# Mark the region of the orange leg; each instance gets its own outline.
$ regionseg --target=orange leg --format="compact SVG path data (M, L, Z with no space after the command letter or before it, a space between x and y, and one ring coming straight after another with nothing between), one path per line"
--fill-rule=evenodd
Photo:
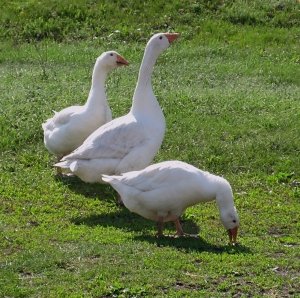
M163 228L164 224L162 216L161 218L160 216L157 222L157 232L156 236L158 237L162 237L163 235Z
M176 231L176 236L179 237L185 236L188 237L198 238L199 236L196 234L189 234L184 232L181 225L179 218L178 218L173 222L175 223Z
M176 235L180 237L180 236L184 236L185 234L183 231L179 218L178 218L173 222L175 223L176 231Z

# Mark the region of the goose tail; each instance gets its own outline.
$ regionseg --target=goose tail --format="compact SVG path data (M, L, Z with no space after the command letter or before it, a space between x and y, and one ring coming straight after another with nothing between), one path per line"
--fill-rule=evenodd
M77 168L78 170L78 165L77 161L71 160L64 160L59 162L55 164L54 163L54 167L58 167L64 169L68 169L73 172L76 172Z
M107 175L103 174L102 176L102 180L110 184L113 184L118 183L116 182L120 180L118 179L122 176L112 175Z
M108 183L121 195L123 192L124 187L120 180L120 178L123 176L111 175L113 176L103 174L102 177L101 175L103 181Z

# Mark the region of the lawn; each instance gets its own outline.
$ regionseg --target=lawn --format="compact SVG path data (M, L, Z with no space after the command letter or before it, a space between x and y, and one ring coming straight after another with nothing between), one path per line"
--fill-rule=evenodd
M6 1L0 14L0 93L0 292L0 297L268 297L297 297L300 293L300 132L300 43L299 3L295 1L169 1L143 2L101 1L49 1L46 5L33 1ZM97 56L107 50L118 50L131 64L111 72L107 82L107 93L114 118L124 115L129 109L145 44L153 33L168 30L180 32L182 36L158 58L153 75L153 88L166 117L167 129L164 141L155 161L179 159L224 177L231 183L241 223L237 246L229 247L226 232L221 224L215 202L198 205L188 209L182 218L184 230L199 234L199 239L165 237L159 240L155 236L155 224L116 205L117 194L110 186L84 183L77 178L57 176L53 165L56 159L44 148L41 124L56 111L70 105L84 103L89 92L92 68ZM164 233L171 235L176 231L170 223Z

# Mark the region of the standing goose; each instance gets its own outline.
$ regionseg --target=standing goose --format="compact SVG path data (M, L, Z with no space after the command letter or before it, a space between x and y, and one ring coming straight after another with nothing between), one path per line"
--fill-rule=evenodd
M177 235L181 236L184 235L179 219L187 207L194 205L201 202L216 200L219 209L221 221L227 230L229 235L229 239L232 244L236 244L237 233L239 222L238 214L234 205L232 190L228 181L223 178L198 169L191 165L180 161L167 161L151 165L140 171L134 171L123 174L119 176L113 176L103 175L103 181L110 183L113 188L118 192L126 208L133 212L158 223L158 235L161 236L163 229L163 223L169 221L174 221L176 227Z
M44 132L44 143L49 152L57 156L59 159L68 154L80 146L87 137L100 126L112 120L111 111L107 102L105 91L105 81L109 72L119 66L128 65L128 62L120 55L114 51L108 51L110 52L105 52L97 58L93 71L91 87L87 101L84 106L71 106L64 109L59 112L55 112L55 115L44 123L42 125Z
M142 169L150 164L160 147L163 140L165 129L165 119L161 109L152 89L151 76L156 61L159 55L180 35L176 33L160 33L154 35L147 44L139 73L138 80L133 97L133 102L130 112L126 115L115 119L99 128L88 137L80 147L70 154L66 156L58 163L55 166L66 169L74 174L84 181L92 183L97 182L103 182L101 174L118 174L129 171Z

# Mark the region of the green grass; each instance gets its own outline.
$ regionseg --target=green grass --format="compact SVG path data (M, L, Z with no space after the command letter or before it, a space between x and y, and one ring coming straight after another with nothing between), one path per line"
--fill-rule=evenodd
M46 38L62 41L70 41L74 39L100 38L102 40L109 40L113 38L119 40L145 40L145 33L149 34L154 31L178 30L192 36L194 32L203 26L208 19L219 19L233 24L252 25L264 25L272 27L279 27L290 28L294 26L300 26L299 6L297 0L273 0L269 1L253 0L220 0L200 1L182 0L162 1L122 1L118 0L102 1L67 0L63 1L54 0L48 1L27 1L11 0L2 2L2 11L0 15L0 37L9 37L16 41L40 40Z
M90 26L94 21L89 14L101 12L92 8L101 4L91 1L83 9L83 2L51 2L38 8L36 1L21 2L17 1L6 2L0 18L3 25L5 17L11 16L1 30L2 42L0 46L0 149L0 297L263 297L295 297L300 293L299 259L300 141L299 137L300 117L299 29L296 12L300 6L294 1L272 1L267 5L257 1L234 1L213 1L202 4L190 1L184 3L175 1L168 4L158 1L145 9L139 4L123 4L127 14L120 21L120 10L113 10L116 2L106 2L105 7L114 21L99 18L98 26L108 31L95 30ZM154 90L166 116L167 128L165 139L155 161L180 159L206 170L225 176L232 184L241 221L238 247L227 247L227 235L219 220L218 210L214 203L204 204L188 209L183 217L184 230L200 234L200 239L155 238L155 224L116 205L116 193L108 186L86 184L75 178L58 178L52 166L55 159L44 149L41 123L57 110L72 104L85 102L90 86L91 72L95 59L104 50L115 49L130 61L130 66L113 71L107 83L109 101L115 117L125 114L129 108L145 43L152 33L169 28L180 31L182 35L158 60L153 77ZM37 36L40 9L46 15L55 6L59 17L53 21L59 28L57 35L46 30ZM166 226L166 233L172 234L175 230L171 224ZM126 26L127 29L108 37L113 31ZM26 13L23 19L18 17L17 11ZM171 16L170 22L166 28L165 19ZM152 17L159 12L160 18Z

